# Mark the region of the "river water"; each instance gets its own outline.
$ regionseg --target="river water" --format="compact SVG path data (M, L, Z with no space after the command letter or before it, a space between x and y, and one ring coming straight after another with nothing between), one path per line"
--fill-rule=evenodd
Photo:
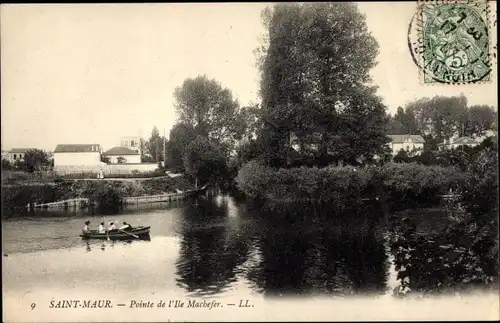
M44 212L31 216L3 221L3 267L4 321L110 321L223 320L377 319L399 319L439 317L444 312L435 310L436 303L419 301L420 306L428 306L426 314L409 309L390 296L396 282L394 267L391 263L378 217L365 214L351 214L337 221L323 222L308 219L292 221L254 209L245 202L221 195L212 198L202 197L192 201L137 209L129 208L119 214L110 216L80 212ZM87 219L96 227L99 222L126 221L136 226L151 225L151 239L147 241L84 241L78 235ZM60 300L110 300L113 308L55 308ZM202 308L187 306L194 300L218 303L216 307ZM468 299L469 306L485 306L484 300ZM363 301L363 311L356 310L353 300ZM383 311L384 306L391 306L391 312ZM459 318L473 317L462 313Z

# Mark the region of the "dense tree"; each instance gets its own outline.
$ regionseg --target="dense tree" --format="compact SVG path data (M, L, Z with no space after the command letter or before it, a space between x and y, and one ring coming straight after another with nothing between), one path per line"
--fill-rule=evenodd
M389 122L390 124L390 128L389 133L394 135L413 134L411 135L418 134L422 134L417 127L414 113L412 109L406 109L406 110L402 107L398 107L396 114L391 118Z
M194 128L197 134L217 143L228 152L234 145L235 141L240 139L244 131L243 124L240 119L239 112L239 103L234 99L230 90L221 86L216 80L207 78L207 76L199 76L193 79L186 79L182 85L175 90L174 97L176 101L175 107L178 115L179 122L190 126Z
M467 111L467 116L465 121L464 130L464 134L470 136L482 136L488 130L494 128L494 124L497 118L497 113L494 108L486 105L476 105L470 107Z
M31 172L40 170L43 166L50 166L50 162L47 155L44 151L36 149L31 149L25 152L24 158L19 165L21 169Z
M163 144L164 138L164 137L159 135L161 134L160 133L157 127L155 126L152 131L150 139L145 143L145 145L147 149L147 153L152 157L152 161L154 162L158 162L163 161L164 157L164 153L163 149L164 143Z
M224 177L227 170L225 155L217 144L209 141L209 139L198 135L187 147L184 156L184 167L187 175L193 179L194 179L197 184L202 185L210 181L217 181Z
M467 100L465 96L461 95L457 97L452 97L436 96L432 98L423 98L413 101L406 105L405 109L399 108L396 114L390 121L391 126L390 130L392 134L419 134L425 136L429 136L438 142L442 142L447 139L454 136L482 136L487 130L494 129L497 116L497 113L493 107L482 105L467 107Z
M242 137L247 139L250 138L255 138L258 134L262 127L261 109L258 105L255 104L243 107L240 110L239 116L237 119L239 123L240 131L243 134Z
M167 167L172 170L177 171L184 172L184 163L183 159L186 149L189 145L196 137L196 133L194 128L190 125L183 123L177 123L170 131L169 140L167 144L166 149Z
M264 51L261 60L261 87L262 105L261 116L263 123L260 140L264 158L270 164L276 166L284 166L288 155L290 135L294 133L300 146L318 147L315 154L319 164L327 161L328 157L353 159L363 155L373 155L380 151L386 141L385 132L385 108L375 93L375 89L368 86L370 80L369 71L375 64L375 59L378 52L378 45L367 29L364 16L359 12L356 5L349 3L307 3L305 4L278 4L264 11L264 22L269 32L269 46Z
M408 163L410 162L410 158L407 151L403 149L402 149L398 151L398 152L394 157L393 161L396 163Z
M434 151L438 149L438 144L453 137L460 136L471 136L475 137L484 135L486 131L495 129L496 125L497 111L492 107L484 105L467 107L467 99L462 95L455 97L436 96L432 98L421 98L407 104L405 108L399 107L395 115L389 119L387 130L388 134L413 134L422 135L426 142L425 147L425 151Z
M1 169L4 170L10 170L14 167L13 166L7 159L2 159L1 162Z

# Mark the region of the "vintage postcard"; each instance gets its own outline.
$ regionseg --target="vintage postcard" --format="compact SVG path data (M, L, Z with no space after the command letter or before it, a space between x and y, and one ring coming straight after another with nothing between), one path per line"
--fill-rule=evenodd
M9 4L0 5L1 43L2 250L3 320L7 322L346 321L500 320L498 202L498 107L496 2L483 0L429 1L400 2L264 3Z

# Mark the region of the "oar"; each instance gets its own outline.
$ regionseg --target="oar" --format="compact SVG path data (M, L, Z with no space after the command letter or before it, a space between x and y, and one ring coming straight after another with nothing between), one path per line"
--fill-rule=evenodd
M119 229L119 231L123 232L136 238L139 238L139 236L129 233L123 230Z

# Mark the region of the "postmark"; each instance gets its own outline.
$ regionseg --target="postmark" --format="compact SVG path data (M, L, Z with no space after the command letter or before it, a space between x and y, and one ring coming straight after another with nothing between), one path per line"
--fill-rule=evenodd
M489 81L491 77L490 40L488 29L488 5L486 1L464 1L432 2L428 1L419 4L418 9L410 23L408 34L408 43L413 60L421 70L423 82L427 84L439 83L452 84L469 84Z

